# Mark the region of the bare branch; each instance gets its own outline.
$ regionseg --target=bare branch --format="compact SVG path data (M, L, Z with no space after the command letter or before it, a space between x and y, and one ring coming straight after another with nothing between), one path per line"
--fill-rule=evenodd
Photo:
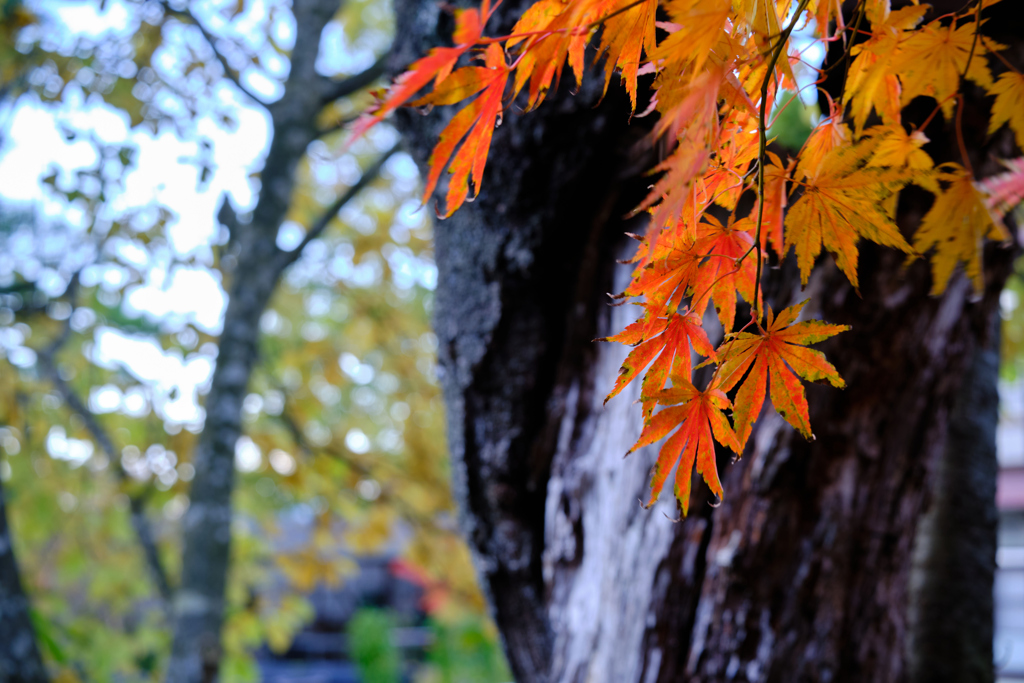
M218 38L210 32L204 26L189 9L179 10L173 8L165 1L161 2L168 14L192 24L198 28L224 70L225 76L242 92L261 106L266 106L264 102L245 86L242 84L239 72L231 67L226 57L217 47L216 42Z
M379 499L385 501L394 507L402 516L405 521L420 528L448 531L453 531L434 517L417 511L401 498L386 481L378 481L383 478L369 466L330 446L315 447L308 442L299 424L288 411L287 407L276 417L285 427L291 436L294 444L302 453L309 457L326 456L345 465L365 479L373 479L381 485ZM389 464L379 463L385 470ZM392 471L390 478L398 474Z
M293 250L280 253L278 268L282 270L296 260L308 244L321 235L340 210L362 190L377 178L384 164L401 147L399 142L380 157L376 162L364 171L360 179L332 203L310 228L298 246Z
M341 130L353 123L358 119L358 115L341 119L335 123L328 126L316 132L316 138L321 138Z
M338 99L352 94L370 85L387 73L387 61L390 54L390 48L371 66L362 72L350 76L339 81L327 80L323 97L324 105Z
M307 456L316 456L318 452L326 455L342 463L363 477L371 477L370 467L338 451L327 446L316 448L309 444L296 419L286 410L282 410L281 414L276 417L289 433L295 446Z
M78 414L86 428L110 462L120 482L125 482L128 478L112 440L97 418L73 389L60 375L55 362L55 356L69 338L71 330L69 318L60 335L45 348L37 353L39 365L71 411ZM161 597L165 613L169 613L173 593L166 572L160 559L155 537L145 511L145 496L131 495L129 499L131 523L141 545L147 565ZM68 296L73 301L78 282L77 272L68 287Z

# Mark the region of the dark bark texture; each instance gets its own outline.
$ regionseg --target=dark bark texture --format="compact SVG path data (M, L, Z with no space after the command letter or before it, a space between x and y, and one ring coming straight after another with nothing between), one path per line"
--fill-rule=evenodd
M49 680L38 650L30 617L28 598L23 591L6 514L5 496L2 481L0 481L0 683L44 683Z
M848 388L807 387L816 440L806 442L770 409L762 416L743 459L732 465L724 452L718 463L727 497L714 509L703 484L696 485L690 516L680 522L669 495L649 512L642 509L657 448L648 448L622 459L641 428L638 382L603 406L628 349L590 340L617 332L636 316L631 307L609 308L604 292L623 291L632 269L613 263L631 252L622 232L644 228L621 218L644 196L646 181L638 175L652 163L635 150L639 133L615 87L602 102L592 80L574 98L563 91L529 116L508 115L496 133L479 199L435 227L439 278L435 319L457 493L468 534L518 681L669 682L683 681L906 681L912 676L908 643L976 663L978 675L914 670L915 681L991 681L991 576L994 568L993 431L997 300L1012 261L1013 250L993 245L986 250L986 291L977 293L959 276L941 297L929 297L930 277L924 260L904 269L902 255L862 243L859 293L825 257L803 290L788 259L767 274L764 292L775 309L809 298L806 314L854 328L821 346L848 383ZM450 39L451 19L428 0L406 0L399 4L399 40L393 70ZM992 154L1010 156L1005 138L984 139L987 104L979 97L964 120L976 170L993 172ZM399 118L411 146L424 161L448 113ZM945 630L932 623L946 606L932 594L956 583L959 625ZM931 200L910 192L902 203L900 221L910 235ZM935 499L935 532L949 542L917 542L918 521ZM507 31L524 7L506 2L488 28L495 36ZM940 119L928 130L932 140L950 140L951 132ZM956 159L956 152L935 144L931 150L938 161ZM909 620L913 566L916 611L926 622Z

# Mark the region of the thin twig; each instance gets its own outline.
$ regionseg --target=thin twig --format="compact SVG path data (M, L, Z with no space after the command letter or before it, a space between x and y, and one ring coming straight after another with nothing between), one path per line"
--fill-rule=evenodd
M963 136L962 123L962 112L966 101L962 96L958 98L955 126L956 137L963 163L971 178L975 176L968 154ZM960 81L961 90L966 83L971 63L976 50L980 34L980 29L982 2L978 2L975 14L975 23L974 34L969 54Z
M387 61L390 55L390 49L379 57L373 65L361 72L337 81L325 79L325 90L322 100L326 104L355 93L372 84L387 73Z
M48 345L37 353L38 361L45 374L69 408L81 418L85 427L108 459L120 483L126 482L128 478L112 440L95 415L73 389L60 375L55 360L56 355L71 336L70 316L60 334ZM167 574L160 559L155 537L145 511L145 496L129 495L129 503L131 523L141 546L153 580L162 599L163 610L168 616L173 593ZM77 272L72 278L67 290L68 297L73 304L79 280Z
M433 517L418 512L397 496L386 482L379 482L380 474L374 472L372 468L329 446L315 447L308 442L299 424L289 413L286 405L277 419L283 424L289 433L295 446L308 457L326 456L348 467L364 478L376 481L381 486L378 498L386 501L397 509L407 522L425 528L441 528ZM392 469L391 476L397 476L397 472Z
M792 20L780 37L779 43L773 52L761 87L761 99L759 111L759 142L757 187L758 207L757 227L755 237L755 246L757 253L755 287L752 305L759 329L761 311L758 302L763 256L761 248L761 236L765 198L764 193L764 172L766 160L767 142L766 114L768 94L768 88L774 73L775 66L780 56L784 51L789 37L801 15L809 3L809 0L801 0Z
M318 139L339 131L345 128L356 121L359 117L359 115L346 117L316 132L316 136Z
M189 9L179 10L173 8L164 0L161 3L168 14L177 18L186 20L198 28L225 72L225 76L242 92L261 106L266 106L264 102L245 86L241 81L239 72L231 67L226 57L216 46L217 37L208 30L195 16Z
M365 170L359 180L333 202L313 224L297 247L290 251L280 252L277 266L281 271L296 260L308 244L321 235L342 208L367 186L377 178L385 163L400 147L400 142L396 144L377 159L370 167Z

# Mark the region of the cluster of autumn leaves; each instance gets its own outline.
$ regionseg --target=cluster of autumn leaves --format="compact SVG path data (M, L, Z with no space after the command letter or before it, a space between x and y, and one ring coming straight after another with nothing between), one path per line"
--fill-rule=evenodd
M658 178L637 210L649 212L651 223L636 255L633 280L621 296L642 305L642 317L609 340L632 346L609 399L642 375L643 431L633 450L666 437L653 473L651 505L678 462L675 493L685 514L694 467L717 496L724 496L715 465L715 441L741 455L767 396L778 413L806 437L812 437L802 380L845 385L833 366L809 346L847 328L800 318L802 304L775 313L760 302L759 279L769 248L782 258L793 249L803 283L824 248L855 287L858 283L858 242L862 238L915 255L931 253L934 294L942 293L959 263L976 288L980 288L982 240L1009 238L1000 216L1024 196L1024 160L1009 163L1009 172L978 185L968 164L935 164L924 148L928 138L901 122L901 109L918 96L933 98L936 116L954 117L962 81L970 80L994 96L991 131L1008 123L1024 150L1024 77L998 56L1002 47L982 34L981 8L999 0L977 0L958 15L941 16L923 24L930 7L916 4L892 11L889 0L860 0L848 27L837 0L538 0L524 13L509 36L485 37L482 31L494 8L485 0L480 7L458 11L453 47L436 48L401 75L375 110L356 125L359 134L401 105L448 105L475 98L450 120L430 158L424 201L430 198L446 168L450 173L443 217L452 214L482 182L492 133L506 107L518 98L527 111L539 106L568 63L578 82L584 77L584 50L594 38L603 63L606 90L615 71L620 74L636 114L638 75L654 76L646 107L638 116L657 115L650 139L670 151L652 171ZM850 41L844 92L795 157L786 161L766 150L766 132L777 93L798 88L792 69L803 60L787 40L797 25L814 28L820 41ZM908 243L894 221L898 193L910 183L934 193L935 203ZM692 352L716 367L703 391L692 384ZM726 333L715 349L701 319L710 302ZM754 315L737 330L737 296L749 303ZM739 200L745 192L755 196L753 211L738 217ZM729 216L724 223L707 212L715 204ZM1006 71L993 78L992 59L1001 60ZM455 67L464 56L478 65ZM414 99L433 80L433 91Z

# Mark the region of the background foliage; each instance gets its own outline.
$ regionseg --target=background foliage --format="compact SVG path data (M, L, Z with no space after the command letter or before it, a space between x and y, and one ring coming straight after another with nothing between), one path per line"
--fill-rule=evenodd
M170 643L166 598L133 530L133 512L147 520L171 587L180 571L180 520L187 509L194 451L233 259L226 222L213 222L214 208L227 200L243 222L259 185L263 108L280 96L294 30L287 2L164 3L160 2L28 3L9 0L0 7L1 164L31 156L47 160L34 197L6 197L0 212L0 475L7 493L16 543L43 653L58 680L147 680L160 674ZM260 325L262 358L243 405L247 435L238 443L233 552L222 676L230 682L256 678L252 652L263 643L281 653L313 615L307 594L317 585L338 586L355 572L359 555L381 553L402 558L427 592L436 645L417 672L428 680L499 680L506 675L467 553L456 532L434 366L436 339L428 328L434 275L429 222L415 200L419 183L412 160L398 153L287 273ZM366 94L339 99L324 112L324 134L308 151L278 244L294 247L303 232L397 136L387 128L343 151L339 124L367 105ZM325 36L324 73L341 76L361 70L388 46L391 9L380 0L352 0L341 5ZM57 127L59 143L20 134L31 116ZM237 158L240 149L253 159L248 168ZM112 442L108 453L96 430Z

